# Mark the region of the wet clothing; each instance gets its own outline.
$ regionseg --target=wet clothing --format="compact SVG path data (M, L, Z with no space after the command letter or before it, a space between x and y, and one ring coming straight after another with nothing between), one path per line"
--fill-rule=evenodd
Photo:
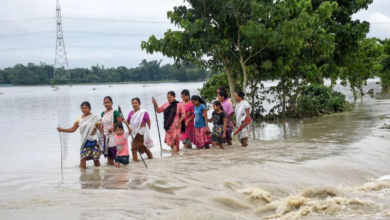
M234 112L233 106L232 105L229 101L225 99L225 101L221 103L222 106L225 113L226 113L226 117L228 121L227 127L226 130L226 139L228 140L232 140L233 123L232 122L230 118L229 120L229 116L231 116Z
M80 156L80 160L86 159L87 160L99 160L99 159L101 155L101 150L97 144L97 142L95 141L91 141L87 140L84 145L85 146L81 149Z
M226 138L222 138L223 132L223 125L218 124L214 124L213 131L211 136L212 138L212 142L214 142L218 144L225 143L227 142L227 139Z
M134 139L134 140L131 145L131 150L133 151L137 151L137 146L138 148L138 149L141 154L146 153L148 148L145 147L144 142L144 136L140 134L137 134Z
M115 159L115 163L120 163L125 165L129 164L129 158L131 157L127 156L116 156Z
M248 108L250 113L251 108L250 104L245 100L242 100L241 102L237 104L236 111L236 123L237 127L240 127L244 122L247 113L246 109L247 110ZM245 126L244 126L238 134L238 138L241 142L241 140L249 137L250 133L250 124Z
M226 117L226 113L224 112L217 113L215 110L212 114L213 126L213 131L211 137L212 137L212 141L218 144L227 142L227 140L226 138L222 138L224 126L224 120Z
M188 122L188 127L185 128L185 132L181 133L181 140L183 143L184 144L188 144L186 145L192 146L192 142L193 143L195 138L194 119L192 119L192 120ZM185 112L185 122L189 120L194 114L194 105L190 102L186 104L183 103L185 102L181 102L182 106L183 105Z
M132 136L134 137L135 145L134 144L132 139L131 141L132 149L134 151L133 146L137 146L141 149L149 149L153 147L154 143L152 137L151 137L149 128L146 121L150 120L149 116L146 110L142 109L138 109L134 114L134 111L131 111L128 119L130 123L130 127L132 128Z
M175 108L168 108L172 105L168 102L166 102L158 109L157 110L158 113L164 112L164 129L166 130L165 143L166 143L170 146L174 145L179 146L181 133L182 124L180 124L176 129L176 124L180 121L180 117L185 115L184 107L179 103L173 104L177 107ZM168 123L168 120L170 120L170 123ZM171 113L175 112L175 114ZM171 125L168 127L166 126Z
M200 128L195 128L195 139L194 143L197 148L200 149L212 143L210 135L206 135L207 127L204 127Z
M108 157L114 160L116 155L116 144L115 139L113 133L109 133L108 131L109 129L114 127L114 123L118 123L116 118L121 116L119 112L117 110L111 109L110 111L104 112L104 110L101 114L102 120L102 124L105 137L104 142L104 150L103 152L105 157Z
M93 135L94 130L96 127L96 125L101 124L101 122L100 117L94 114L91 114L83 118L83 114L77 118L75 122L78 123L80 133L81 137L80 156L80 159L94 160L98 160L100 158L102 149L103 149L103 139L97 130Z

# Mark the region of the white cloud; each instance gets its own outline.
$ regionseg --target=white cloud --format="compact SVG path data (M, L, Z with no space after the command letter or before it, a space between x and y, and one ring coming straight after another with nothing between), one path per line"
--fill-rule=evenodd
M390 38L390 7L389 0L374 0L374 2L369 6L367 10L362 10L353 16L353 19L357 19L363 21L367 21L371 23L370 27L370 31L368 35L368 37L386 38ZM387 24L374 24L376 23L389 23Z

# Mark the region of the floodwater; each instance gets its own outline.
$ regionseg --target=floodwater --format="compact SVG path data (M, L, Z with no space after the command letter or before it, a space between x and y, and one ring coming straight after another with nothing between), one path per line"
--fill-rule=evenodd
M172 156L169 148L163 144L163 158L160 158L159 138L151 101L153 95L161 106L168 90L173 90L178 94L185 88L195 95L203 83L163 83L152 84L107 85L98 85L63 87L56 91L48 87L22 87L0 88L2 106L0 113L0 219L213 219L390 219L390 131L380 128L385 123L389 124L390 120L381 116L389 117L390 96L377 94L372 97L366 95L363 103L358 103L352 112L329 116L290 120L284 123L264 123L254 125L251 142L247 148L241 148L237 142L223 150L218 149L204 150L181 150L178 156ZM149 170L140 162L118 169L108 166L103 158L101 167L95 169L92 162L87 163L88 170L82 171L78 168L80 137L78 132L62 136L63 169L61 173L61 148L59 135L55 128L59 124L63 127L70 127L81 113L79 108L82 101L90 101L93 113L99 114L104 110L103 99L107 94L113 98L115 108L119 103L126 117L131 108L131 98L139 96L143 108L148 110L152 119L152 135L156 145L152 151L156 159L146 160ZM378 93L381 88L371 79L365 90L373 88ZM350 88L336 86L337 90L341 91L351 98ZM162 132L162 114L158 118Z

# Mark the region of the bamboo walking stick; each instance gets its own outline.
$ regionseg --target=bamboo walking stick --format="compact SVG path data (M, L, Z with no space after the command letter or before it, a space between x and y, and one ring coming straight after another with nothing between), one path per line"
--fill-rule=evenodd
M154 107L156 120L158 130L160 145L160 150L161 148L160 155L162 157L163 157L162 154L162 145L160 133L158 121L157 113L155 108ZM151 98L154 99L154 97Z
M129 129L129 133L131 137L133 142L136 147L140 157L141 157L142 160L146 168L148 169L148 168L143 158L141 153L140 152L139 148L138 147L135 143L134 139L131 132L130 131ZM118 110L121 115L121 116L124 121L124 117L121 110L121 108L118 104Z
M63 180L63 156L62 149L63 151L62 142L61 132L59 132L60 142L61 157L61 171L62 179L61 184ZM58 126L59 127L60 127L59 123Z

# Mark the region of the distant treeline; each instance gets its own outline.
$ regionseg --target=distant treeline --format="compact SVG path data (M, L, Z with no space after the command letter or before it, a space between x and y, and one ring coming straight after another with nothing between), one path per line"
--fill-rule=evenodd
M90 68L79 68L69 69L72 84L83 83L110 83L121 82L144 81L159 81L166 80L189 81L205 80L211 78L215 73L214 71L202 69L193 64L187 65L183 65L179 68L175 65L168 64L161 66L161 61L156 60L152 61L143 60L137 68L128 68L123 66L115 68L106 68L103 66L97 65ZM0 69L0 84L26 85L53 84L54 66L43 63L36 65L33 62L26 65L18 64L13 67L2 69ZM62 69L57 69L57 71L65 71ZM66 83L64 82L55 82L58 83Z

